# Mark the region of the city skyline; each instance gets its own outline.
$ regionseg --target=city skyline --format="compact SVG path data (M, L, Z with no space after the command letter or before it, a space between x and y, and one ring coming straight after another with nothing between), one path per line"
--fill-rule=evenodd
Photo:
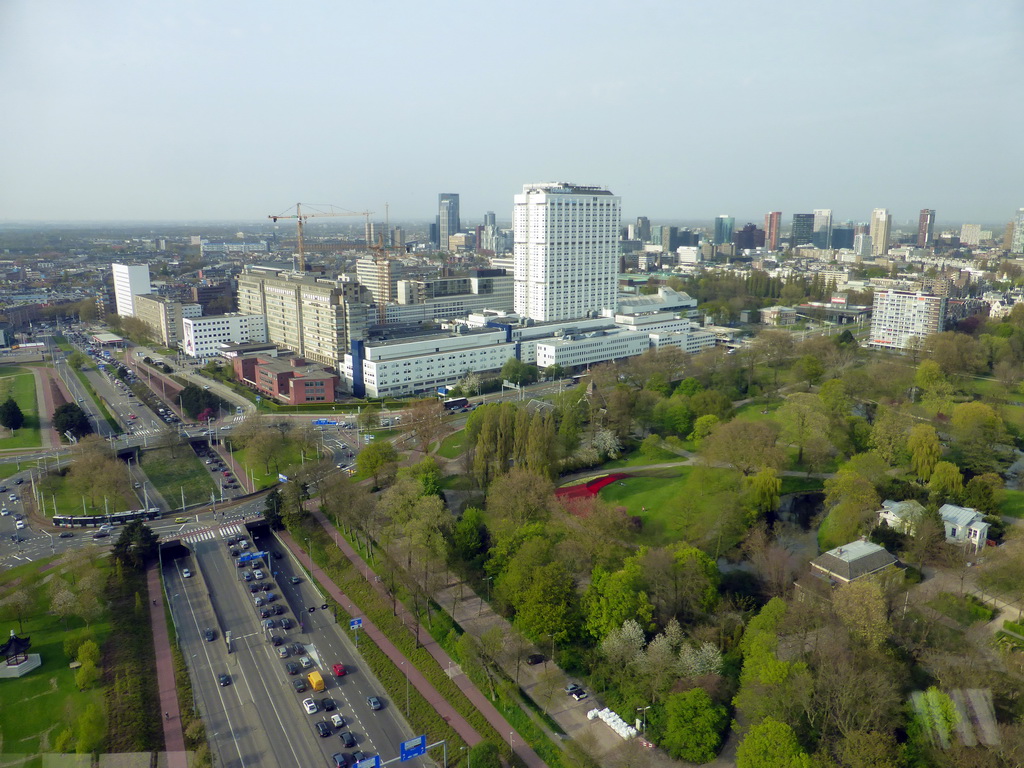
M2 10L0 65L13 74L6 82L7 144L18 149L0 158L0 218L4 221L255 221L298 201L373 210L382 221L386 202L394 219L430 219L443 189L460 194L463 219L476 221L489 209L508 221L515 192L525 183L562 180L611 188L622 198L624 218L712 220L722 210L741 222L760 222L767 211L800 212L829 207L835 220L866 220L873 208L886 207L897 222L912 221L924 207L937 210L941 221L1006 223L1022 204L1015 172L1024 165L1024 149L1013 134L1024 108L1012 94L1024 59L1019 45L1024 13L1019 4L862 3L849 7L794 1L783 15L772 5L735 1L691 10L663 0L652 0L627 13L617 3L570 0L557 6L526 0L512 13L500 6L475 8L471 17L409 2L357 7L322 4L288 15L269 2L180 3L171 13L157 6L12 0ZM999 119L952 119L940 105L999 104ZM440 70L460 96L442 100L433 96ZM789 100L784 91L796 82L821 99ZM654 29L677 34L679 45L650 45Z

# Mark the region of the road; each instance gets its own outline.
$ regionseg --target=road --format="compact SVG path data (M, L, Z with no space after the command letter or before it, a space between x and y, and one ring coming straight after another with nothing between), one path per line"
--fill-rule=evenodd
M330 765L332 753L353 751L343 746L338 735L344 729L357 738L357 749L385 760L398 755L400 742L413 736L400 713L401 704L385 700L384 709L373 712L366 703L367 696L379 695L382 688L357 653L346 629L337 627L331 615L319 608L323 600L306 579L300 564L292 560L277 539L265 542L268 549L283 553L283 559L270 559L277 605L286 606L286 615L301 628L264 630L248 585L240 576L250 569L237 567L225 539L245 530L241 525L229 523L186 534L181 540L193 553L188 557L164 563L164 574L173 615L211 742L221 765L242 768L289 765ZM279 659L269 635L280 635L287 642L300 641L328 686L322 693L293 691L292 683L300 677L286 674L286 660ZM319 701L326 696L335 700L346 725L327 738L318 737L313 724L318 720L329 720L330 713L305 714L300 702L310 696ZM349 673L335 679L330 666L340 661ZM202 634L207 627L215 630L215 642L206 642ZM220 674L230 674L231 684L223 687L217 683ZM231 653L224 640L224 631L231 631ZM289 576L302 574L300 584L291 584ZM193 572L193 578L182 578L185 567ZM312 614L306 610L310 605L317 608Z

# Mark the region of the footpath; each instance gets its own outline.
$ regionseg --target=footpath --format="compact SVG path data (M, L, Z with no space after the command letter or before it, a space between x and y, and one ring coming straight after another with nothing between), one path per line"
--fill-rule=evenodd
M177 694L172 653L170 644L159 568L156 563L151 563L147 568L148 603L153 634L160 705L160 709L164 714L163 725L167 768L188 768L189 762L186 751Z
M444 698L422 674L369 619L363 617L362 630L374 641L397 667L406 661L405 668L410 670L409 681L471 747L483 739L472 727ZM451 678L473 705L500 734L509 734L512 749L528 768L543 768L546 764L460 669L457 674L453 671ZM324 572L314 564L313 575L334 600L351 612L362 613L358 605L340 590ZM443 669L458 669L451 658L431 637L420 643ZM338 547L361 574L368 574L372 572L366 563L344 538L338 537ZM295 555L305 559L309 556L287 532L281 532L281 538ZM321 513L314 511L313 516L334 541L335 528ZM407 625L415 626L416 620L399 604L397 616ZM382 582L371 582L380 592L383 587Z

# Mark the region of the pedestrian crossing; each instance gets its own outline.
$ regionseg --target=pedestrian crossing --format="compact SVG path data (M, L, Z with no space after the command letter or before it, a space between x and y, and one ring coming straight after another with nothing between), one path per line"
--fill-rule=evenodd
M187 543L196 543L209 540L222 539L235 535L247 535L248 531L242 525L230 525L217 528L210 528L191 532L180 539Z

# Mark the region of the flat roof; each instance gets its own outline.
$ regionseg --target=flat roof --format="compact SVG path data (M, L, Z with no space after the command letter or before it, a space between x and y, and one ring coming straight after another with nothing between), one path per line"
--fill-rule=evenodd
M124 338L112 333L97 333L92 336L93 339L99 343L104 344L122 343Z

